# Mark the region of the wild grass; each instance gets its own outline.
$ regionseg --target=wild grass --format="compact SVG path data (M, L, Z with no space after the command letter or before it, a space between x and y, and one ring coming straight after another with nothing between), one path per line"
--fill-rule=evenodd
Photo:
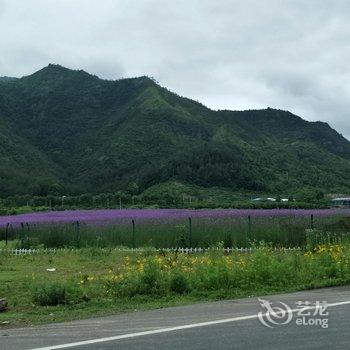
M59 251L55 254L42 254L15 256L5 252L0 253L0 297L6 297L9 303L9 311L0 314L0 326L7 321L10 326L46 322L52 322L84 317L108 314L133 309L144 309L198 301L258 295L327 286L347 284L350 280L350 243L337 244L325 243L326 244L309 245L309 249L288 251L265 244L256 245L251 253L225 253L220 249L203 253L189 254L171 253L147 249L141 252L125 253L110 249L91 248L85 249ZM55 271L46 271L55 267ZM219 248L224 247L221 241Z

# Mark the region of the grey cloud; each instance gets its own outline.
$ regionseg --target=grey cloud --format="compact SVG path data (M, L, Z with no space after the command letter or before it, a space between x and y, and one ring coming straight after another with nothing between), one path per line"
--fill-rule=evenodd
M309 120L324 120L350 139L350 124L347 119L350 106L350 72L347 65L350 60L350 2L346 0L268 0L197 0L189 1L153 0L127 1L59 0L49 3L45 0L0 0L0 52L0 75L18 76L32 72L51 62L59 63L72 68L81 68L108 79L147 74L156 78L161 84L182 95L196 99L215 109L239 109L273 107L287 109Z

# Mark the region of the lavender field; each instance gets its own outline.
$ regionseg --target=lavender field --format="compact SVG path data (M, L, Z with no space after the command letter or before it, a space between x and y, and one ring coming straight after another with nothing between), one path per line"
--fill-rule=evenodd
M256 210L224 209L204 210L164 209L127 209L125 210L82 210L32 213L14 216L0 216L0 240L17 240L18 244L24 247L34 247L40 245L46 247L125 246L141 246L172 247L183 246L206 247L221 241L227 246L247 247L254 242L263 240L277 245L292 246L305 244L305 230L310 229L316 229L325 232L335 232L343 235L347 234L350 209L296 210L290 209Z

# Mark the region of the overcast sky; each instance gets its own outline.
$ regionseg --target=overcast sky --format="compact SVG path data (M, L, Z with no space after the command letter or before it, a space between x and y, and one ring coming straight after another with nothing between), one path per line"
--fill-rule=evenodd
M350 124L349 120L350 100L350 0L296 0L292 1L262 0L122 0L0 0L0 75L17 76L28 75L50 63L55 63L76 69L82 69L107 79L145 75L153 76L162 85L180 94L197 100L214 109L231 109L235 110L272 107L290 110L306 119L326 121L350 140Z

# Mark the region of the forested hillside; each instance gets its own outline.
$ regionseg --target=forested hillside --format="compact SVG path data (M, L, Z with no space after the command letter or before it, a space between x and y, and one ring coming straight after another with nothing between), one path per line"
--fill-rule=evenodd
M114 192L127 189L137 195L152 186L170 181L199 186L204 188L219 187L240 190L271 192L293 192L305 187L313 187L329 192L344 192L350 190L350 142L323 122L308 122L286 111L270 109L238 112L230 111L212 111L199 103L179 96L161 87L148 77L110 81L100 79L83 71L75 71L56 65L51 65L35 73L19 79L5 78L0 79L0 198L16 194L48 195Z

